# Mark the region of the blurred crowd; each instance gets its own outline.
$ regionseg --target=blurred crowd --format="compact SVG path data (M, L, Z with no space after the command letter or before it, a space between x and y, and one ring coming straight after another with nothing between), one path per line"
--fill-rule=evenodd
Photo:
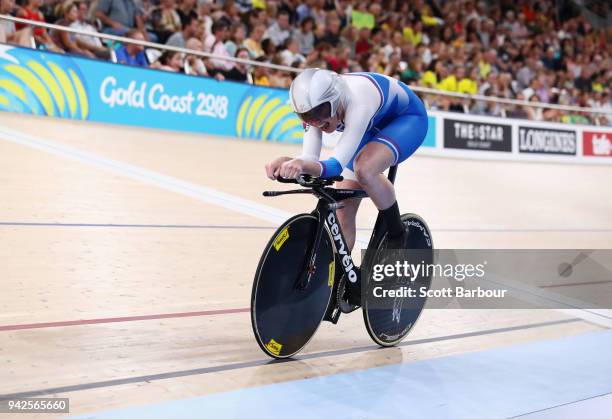
M368 71L383 73L413 85L455 92L515 99L525 102L540 102L611 110L612 48L612 28L598 23L570 0L509 0L487 1L465 0L301 0L67 0L0 0L0 13L69 26L88 32L101 32L212 53L220 57L235 57L300 68L323 67L339 72ZM277 87L288 87L296 73L218 59L207 59L193 55L144 49L136 44L105 44L99 38L29 27L0 20L0 41L31 46L33 38L38 48L164 70ZM612 125L611 115L571 112L427 94L420 94L430 109L536 120Z

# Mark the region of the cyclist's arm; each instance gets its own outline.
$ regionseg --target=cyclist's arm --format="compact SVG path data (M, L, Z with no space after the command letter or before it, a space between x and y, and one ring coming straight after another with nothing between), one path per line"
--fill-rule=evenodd
M366 103L351 104L345 117L345 129L340 138L329 159L320 161L322 168L321 177L330 177L340 175L343 169L350 161L357 150L364 135L369 128L370 122L378 110L379 105L379 101L362 101Z
M318 161L320 157L321 150L322 144L322 132L320 129L313 126L306 125L303 140L303 145L302 154L296 158L308 161Z

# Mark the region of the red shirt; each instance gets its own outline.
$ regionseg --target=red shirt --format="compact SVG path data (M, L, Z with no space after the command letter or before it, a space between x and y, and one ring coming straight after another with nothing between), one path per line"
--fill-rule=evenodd
M364 53L369 51L371 47L370 43L366 40L360 41L362 40L358 40L356 43L355 48L355 54L359 54Z
M31 10L24 6L21 10L23 11L22 15L18 16L20 17L31 20L44 23L45 21L43 14L39 10L35 11ZM35 36L42 36L46 30L40 27L34 27L33 32ZM16 30L20 30L30 25L20 23L16 23Z

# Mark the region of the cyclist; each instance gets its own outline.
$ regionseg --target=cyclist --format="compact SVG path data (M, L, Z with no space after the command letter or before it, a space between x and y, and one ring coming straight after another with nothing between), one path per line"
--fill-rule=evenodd
M427 113L421 100L403 82L381 74L364 72L339 75L332 71L321 69L307 69L295 78L290 87L290 97L293 109L304 123L303 153L295 158L284 156L275 159L265 166L268 178L295 178L302 174L324 177L342 175L345 179L337 184L338 188L362 189L366 191L383 217L390 237L388 248L405 248L406 234L401 218L393 185L382 173L391 166L398 164L410 157L423 142L428 128ZM348 245L352 249L355 241L356 227L355 218L361 199L352 199L344 202L345 206L336 212ZM335 131L342 133L329 159L321 160L322 132L331 133Z

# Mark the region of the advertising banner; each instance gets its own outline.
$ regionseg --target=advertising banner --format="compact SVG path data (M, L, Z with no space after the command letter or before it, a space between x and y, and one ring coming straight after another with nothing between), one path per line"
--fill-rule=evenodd
M163 71L149 70L123 65L1 45L0 50L0 110L145 127L287 142L301 142L303 133L301 122L291 110L287 90L261 87L242 83L220 82L211 78L190 76Z
M583 152L584 156L605 157L612 157L612 133L584 131L583 134Z
M510 125L450 119L444 118L444 148L471 150L512 152L512 130Z
M560 155L576 155L577 149L577 136L575 130L565 130L528 126L518 126L518 135L519 153L526 153L551 154Z

